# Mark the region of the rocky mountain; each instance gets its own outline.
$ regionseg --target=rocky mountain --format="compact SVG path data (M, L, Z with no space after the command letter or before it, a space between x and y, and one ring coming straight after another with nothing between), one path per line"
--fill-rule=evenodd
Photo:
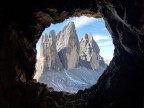
M52 29L49 33L49 35L46 35L42 36L40 50L40 56L39 63L43 71L44 70L50 70L61 71L63 70L63 66L59 58L56 48L56 38L55 33Z
M77 66L78 68L79 62L79 41L76 33L75 26L74 22L71 22L67 24L63 29L63 30L58 33L57 44L56 46L58 53L59 56L64 68L68 70L75 69Z
M59 32L57 36L55 34L54 30L51 30L48 35L46 34L43 36L42 36L40 48L40 55L38 65L37 65L39 69L40 69L43 71L61 71L65 69L67 70L71 70L76 68L79 67L86 67L84 68L95 70L99 68L99 66L106 67L106 65L103 59L100 55L100 50L97 44L90 33L86 33L84 37L82 38L80 42L79 43L78 37L76 33L75 26L74 22L70 22Z
M86 33L84 37L81 39L80 44L80 66L83 66L87 68L93 69L97 69L99 66L99 60L100 56L99 54L100 50L97 44L90 33Z

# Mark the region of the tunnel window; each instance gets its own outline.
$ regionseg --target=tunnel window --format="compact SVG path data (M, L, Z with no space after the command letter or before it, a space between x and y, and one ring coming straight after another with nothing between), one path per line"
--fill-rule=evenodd
M35 79L36 79L40 82L44 83L48 85L48 87L53 87L55 91L64 91L74 93L78 91L79 90L83 90L90 87L96 83L99 77L104 71L109 64L113 56L113 52L114 48L111 36L105 26L104 20L101 18L95 18L83 16L79 17L69 17L71 18L65 20L64 22L56 24L51 24L51 26L43 31L42 35L37 44L37 58L36 71ZM45 43L47 46L47 48L45 48Z

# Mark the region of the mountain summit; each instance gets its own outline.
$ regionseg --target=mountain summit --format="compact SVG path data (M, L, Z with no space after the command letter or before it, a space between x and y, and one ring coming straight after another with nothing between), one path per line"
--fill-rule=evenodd
M99 54L100 50L96 42L93 38L91 34L92 33L86 33L84 37L81 39L80 44L80 65L85 67L88 68L93 69L97 69L99 66L99 60L100 56Z
M102 62L100 58L100 51L99 47L91 34L92 33L86 33L84 37L82 38L80 42L79 42L77 34L75 29L75 25L74 22L70 22L66 25L65 25L63 29L59 32L57 36L55 34L54 30L49 31L49 35L45 34L46 35L42 36L40 48L40 55L37 67L43 71L57 71L70 70L75 69L78 67L86 67L84 68L95 70L99 68L100 67L99 63Z
M79 42L78 37L76 33L74 22L71 22L67 24L63 29L63 30L58 33L57 41L57 45L56 45L59 57L62 63L64 68L68 70L74 69L74 68L78 67L79 63Z

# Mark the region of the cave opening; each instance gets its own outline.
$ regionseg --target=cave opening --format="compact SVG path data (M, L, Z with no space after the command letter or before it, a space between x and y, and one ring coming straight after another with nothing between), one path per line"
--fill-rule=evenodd
M84 1L76 0L41 0L35 2L26 0L17 2L16 0L11 1L7 0L1 2L0 11L1 12L0 19L1 32L0 49L0 108L45 108L49 107L54 108L144 108L144 92L143 94L144 76L144 31L144 4L143 0L101 0L82 0ZM74 95L69 93L68 95L63 92L50 91L48 87L41 83L37 82L33 82L33 75L35 74L36 52L36 43L42 32L44 28L49 26L50 23L58 23L62 21L70 16L79 16L84 15L96 17L100 12L100 17L104 18L108 29L112 36L114 45L115 45L114 56L110 64L98 81L95 85L88 89L79 92Z
M37 43L37 52L36 74L34 78L38 80L39 82L47 84L49 88L50 87L54 88L55 91L63 91L71 93L75 93L79 90L83 90L90 87L96 83L98 79L107 67L109 64L113 56L114 45L113 45L111 36L105 26L105 22L104 22L103 18L97 18L91 17L81 16L79 17L71 17L58 24L51 24L50 27L46 28L45 29L42 34L41 37ZM67 55L72 52L72 54L67 57L69 58L63 57ZM79 55L76 59L72 57L75 56ZM72 48L76 46L76 49ZM74 65L72 66L69 65Z

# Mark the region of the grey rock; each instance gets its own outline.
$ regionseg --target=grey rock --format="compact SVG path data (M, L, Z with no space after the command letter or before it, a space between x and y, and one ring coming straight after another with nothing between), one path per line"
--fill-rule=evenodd
M100 50L97 44L90 33L86 33L84 37L81 39L80 44L80 66L82 66L92 69L97 69L99 66L99 60L100 56L99 54Z
M104 62L103 58L99 55L100 51L100 50L97 44L90 33L86 33L84 37L81 40L79 44L79 42L77 34L76 35L75 24L72 22L70 22L59 32L57 38L53 29L49 33L49 35L45 34L46 35L42 36L40 48L41 48L40 52L40 56L39 63L37 66L42 70L40 71L52 70L57 71L61 71L65 69L67 70L71 70L76 68L80 66L95 70L99 68L99 66L106 67L106 65Z
M71 22L69 23L64 27L62 31L59 32L57 42L57 49L59 56L64 68L69 70L72 69L76 68L79 64L79 42L76 32L74 22Z
M63 66L59 58L56 48L56 38L55 33L52 29L49 33L49 35L42 36L40 53L40 61L39 59L41 66L41 67L45 72L45 70L49 70L62 71L63 70Z

